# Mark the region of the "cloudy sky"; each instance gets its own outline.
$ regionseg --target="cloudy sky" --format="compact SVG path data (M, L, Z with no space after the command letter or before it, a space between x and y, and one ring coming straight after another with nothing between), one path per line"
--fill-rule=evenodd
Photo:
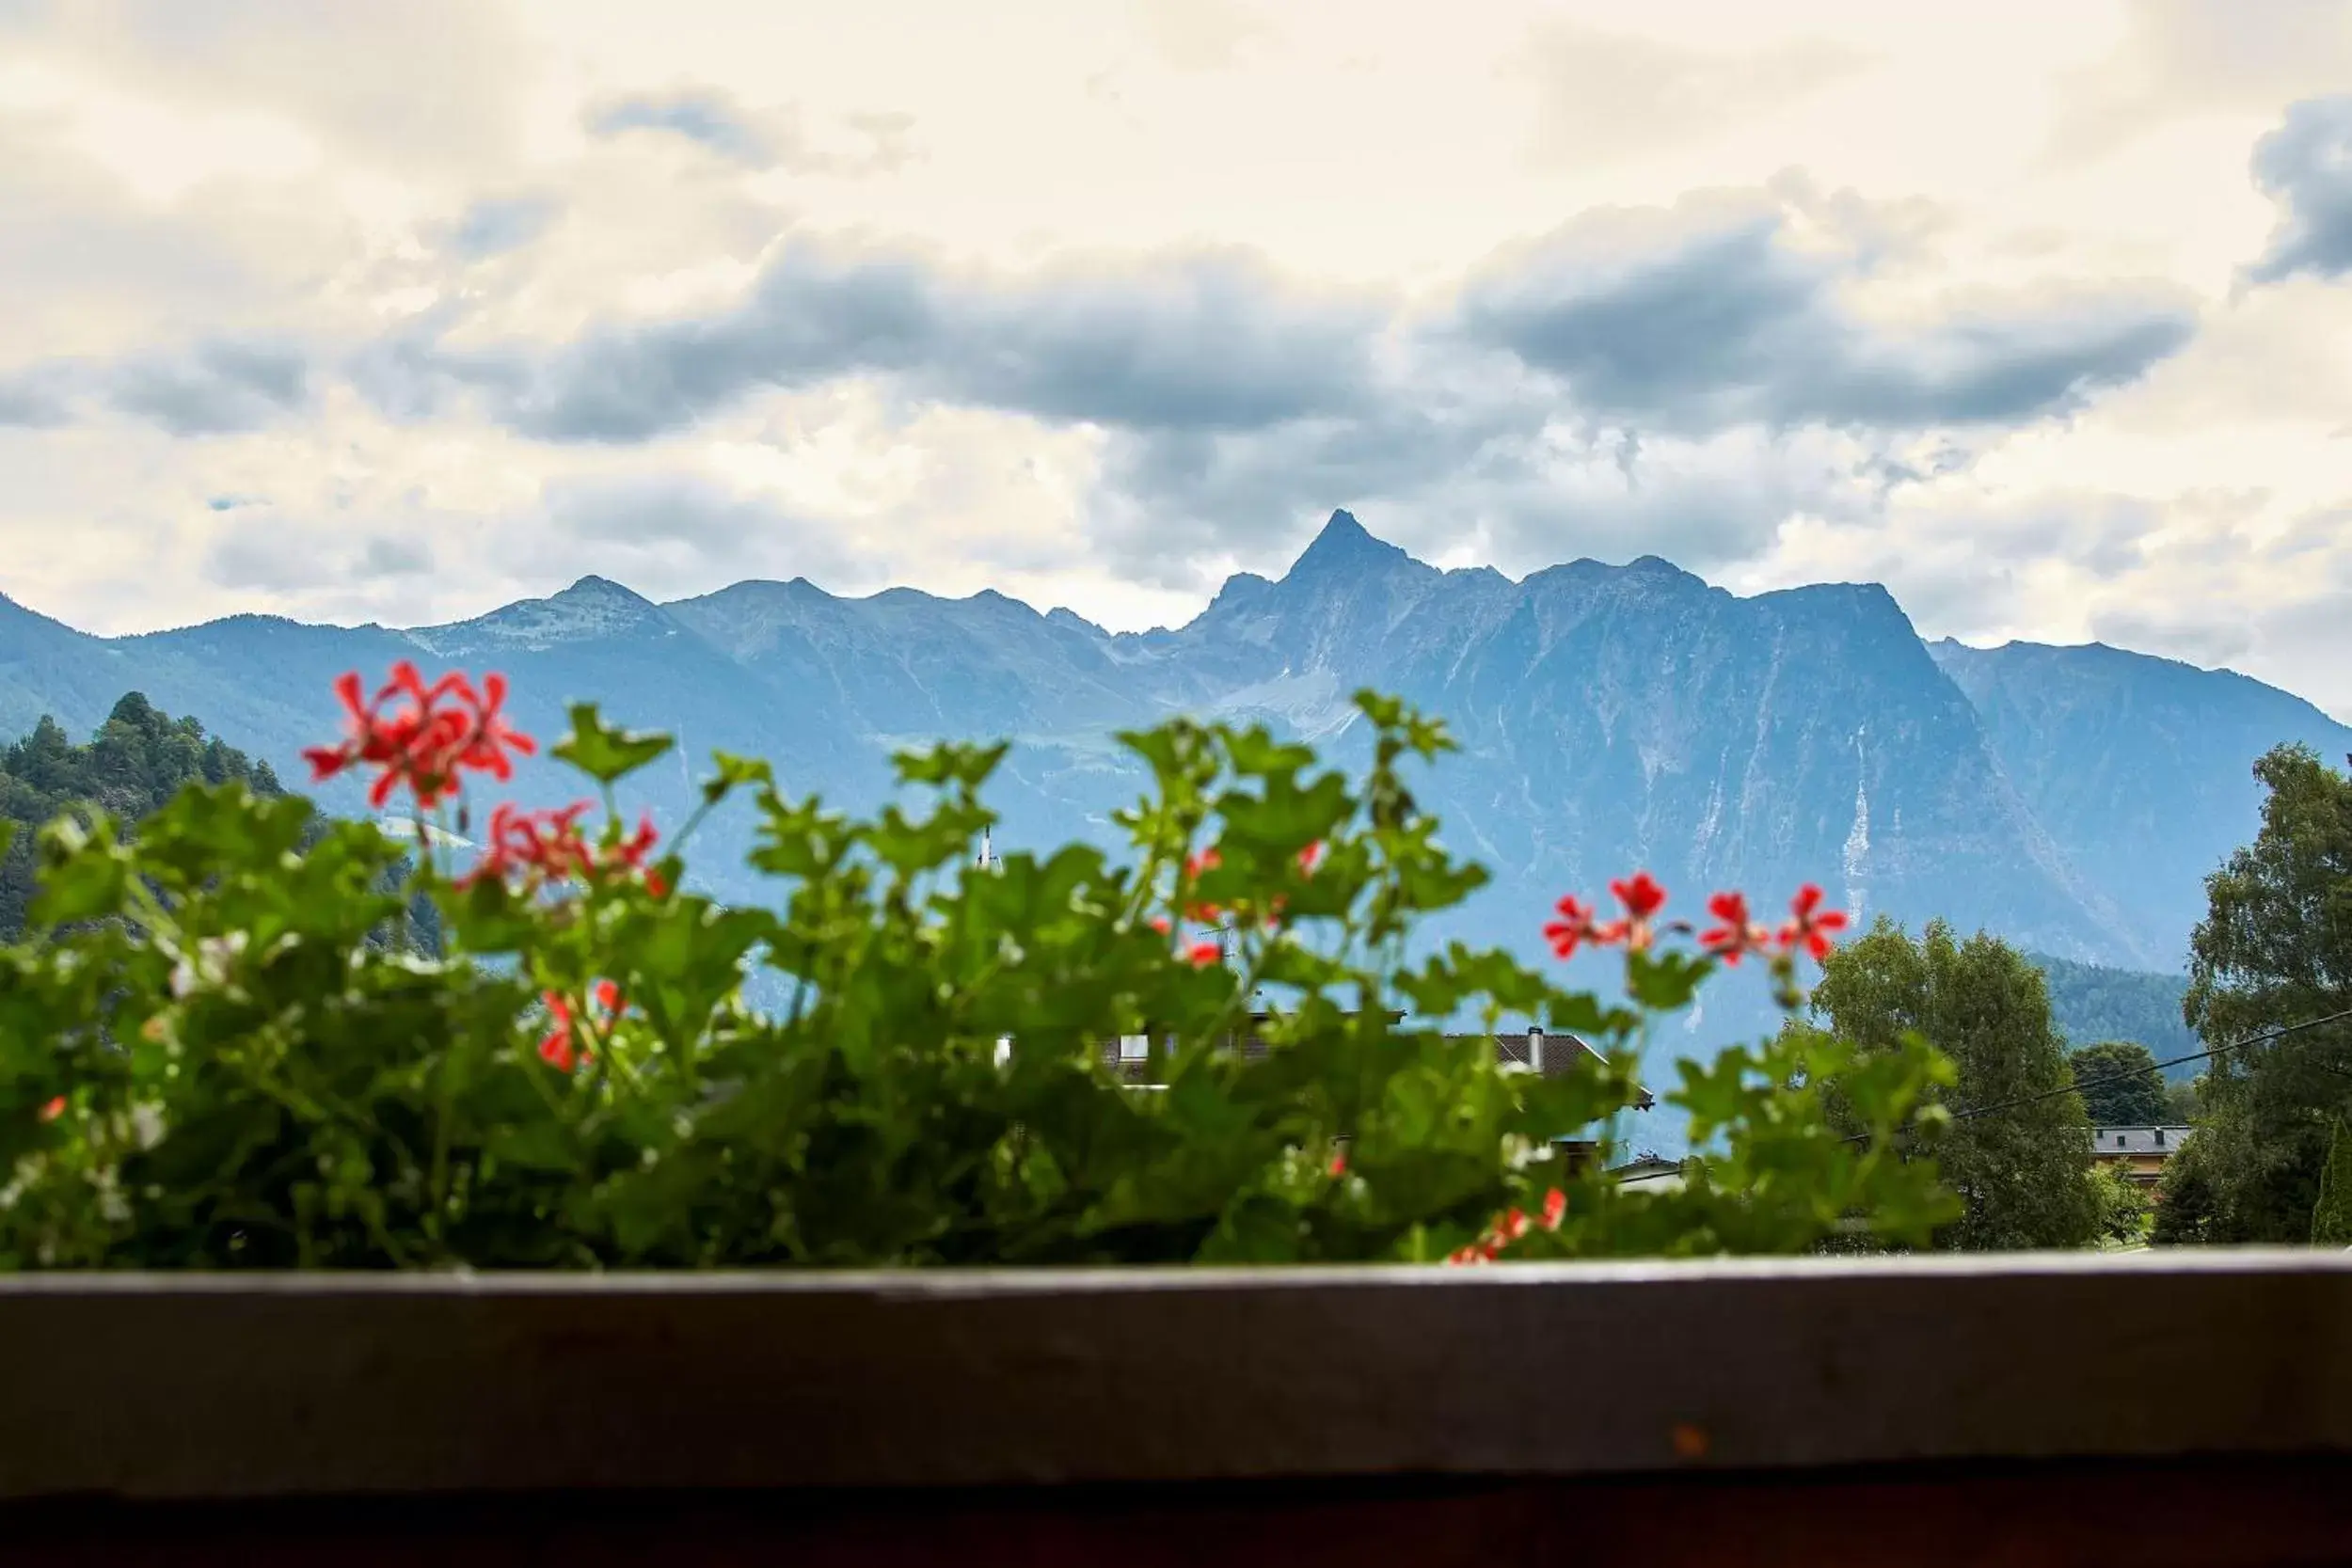
M456 618L596 572L668 598L753 577L1007 593L1126 627L1185 619L1232 569L1279 572L1334 506L1433 562L1505 569L1658 553L1740 592L1811 580L1883 579L1929 636L2110 642L2247 670L2352 718L2352 0L0 0L0 593L94 631L141 630L243 610L395 625Z

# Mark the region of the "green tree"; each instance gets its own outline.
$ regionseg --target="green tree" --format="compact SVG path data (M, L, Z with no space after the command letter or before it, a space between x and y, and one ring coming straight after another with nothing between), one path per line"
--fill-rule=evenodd
M2210 1047L2217 1047L2352 1007L2352 779L2326 766L2306 747L2277 748L2255 763L2254 773L2267 790L2259 834L2207 879L2209 911L2191 938L2191 981L2183 1012ZM2217 1056L2203 1081L2205 1114L2199 1136L2213 1206L2201 1238L2219 1242L2302 1243L2310 1236L2323 1171L2338 1122L2352 1117L2352 1022L2300 1030Z
M1955 1111L2022 1100L2027 1102L1995 1114L1957 1118L1932 1150L1947 1182L1965 1206L1961 1219L1937 1233L1937 1245L1966 1250L2083 1246L2095 1239L2102 1217L2090 1181L2089 1125L2081 1097L2072 1091L2064 1047L2052 1024L2042 971L2016 950L1983 932L1960 942L1947 924L1933 921L1917 941L1883 915L1867 933L1831 955L1811 1003L1835 1034L1866 1053L1895 1050L1906 1032L1923 1036L1954 1062L1958 1080L1947 1098Z
M2339 1122L2333 1131L2328 1157L2322 1172L2319 1198L2315 1204L2310 1239L2314 1245L2352 1246L2352 1140L2347 1140L2344 1123Z
M2088 1177L2097 1215L2097 1234L2100 1241L2112 1245L2132 1245L2145 1241L2151 1207L2144 1190L2111 1168L2095 1165Z
M2167 1083L2164 1091L2164 1121L2166 1125L2187 1126L2197 1120L2201 1113L2201 1078L2195 1081Z
M2124 1127L2162 1125L2167 1117L2166 1085L2155 1065L2155 1056L2144 1046L2132 1041L2109 1040L2077 1049L2069 1058L2074 1079L2081 1093L2087 1114L2092 1126Z
M2160 1178L2150 1239L2159 1245L2201 1243L2213 1238L2216 1227L2217 1186L2211 1152L2218 1139L2212 1123L2204 1123L2166 1164Z

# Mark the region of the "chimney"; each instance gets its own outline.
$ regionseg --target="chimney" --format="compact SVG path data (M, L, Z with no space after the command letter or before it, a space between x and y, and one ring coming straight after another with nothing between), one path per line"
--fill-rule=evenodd
M1540 1074L1543 1069L1544 1030L1539 1023L1529 1026L1526 1043L1526 1057L1529 1065Z

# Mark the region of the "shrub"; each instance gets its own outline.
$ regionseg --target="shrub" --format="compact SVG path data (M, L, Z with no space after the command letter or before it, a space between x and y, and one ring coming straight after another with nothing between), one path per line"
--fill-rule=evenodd
M1800 1250L1843 1224L1914 1242L1950 1213L1929 1168L1891 1152L1945 1066L1919 1041L1859 1063L1819 1037L1724 1053L1669 1093L1714 1152L1676 1194L1617 1189L1595 1166L1569 1171L1559 1141L1605 1132L1630 1102L1645 1032L1728 961L1771 963L1790 1004L1798 954L1823 951L1837 922L1808 889L1778 932L1721 895L1708 932L1658 921L1664 894L1645 877L1618 884L1622 921L1564 899L1552 942L1623 947L1627 1003L1569 991L1505 953L1454 946L1407 960L1414 922L1470 895L1484 874L1445 853L1406 775L1450 748L1441 727L1391 700L1364 694L1375 755L1359 784L1263 732L1180 721L1122 738L1151 768L1152 791L1121 817L1131 855L1076 847L976 866L971 848L993 821L980 796L1003 749L950 745L898 762L928 803L854 818L784 794L764 764L718 755L703 809L748 794L760 825L752 864L777 881L772 908L723 908L685 887L682 844L614 811L612 785L669 749L580 706L555 753L602 790L606 813L493 811L486 852L464 868L432 858L388 883L411 846L235 783L186 788L127 838L97 813L41 830L40 933L0 958L0 1267L594 1267L1358 1260ZM498 679L425 684L405 666L373 698L347 676L350 736L310 755L318 775L375 768L377 800L405 790L422 819L532 743L504 727ZM1513 1015L1584 1036L1602 1054L1560 1076L1532 1075L1440 1031L1444 1019ZM1137 1090L1104 1066L1103 1042L1145 1033L1164 1088ZM439 916L438 951L381 940L421 897ZM747 974L777 971L792 1000L771 1016L745 1002ZM1234 1045L1262 992L1278 1002L1260 1054ZM1830 1078L1866 1133L1833 1131L1820 1106Z

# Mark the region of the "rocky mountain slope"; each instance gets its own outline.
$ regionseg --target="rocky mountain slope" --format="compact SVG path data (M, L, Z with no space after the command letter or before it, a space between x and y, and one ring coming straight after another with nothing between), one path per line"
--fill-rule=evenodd
M2249 768L2254 758L2281 741L2300 741L2338 767L2352 750L2352 732L2303 700L2232 672L2208 670L2101 645L2060 647L2018 642L1980 651L1947 640L1931 646L1934 659L1969 699L1997 760L2026 804L2085 877L2107 895L2145 967L2169 969L2185 964L2185 935L2205 911L2201 876L2252 836L2262 795Z

